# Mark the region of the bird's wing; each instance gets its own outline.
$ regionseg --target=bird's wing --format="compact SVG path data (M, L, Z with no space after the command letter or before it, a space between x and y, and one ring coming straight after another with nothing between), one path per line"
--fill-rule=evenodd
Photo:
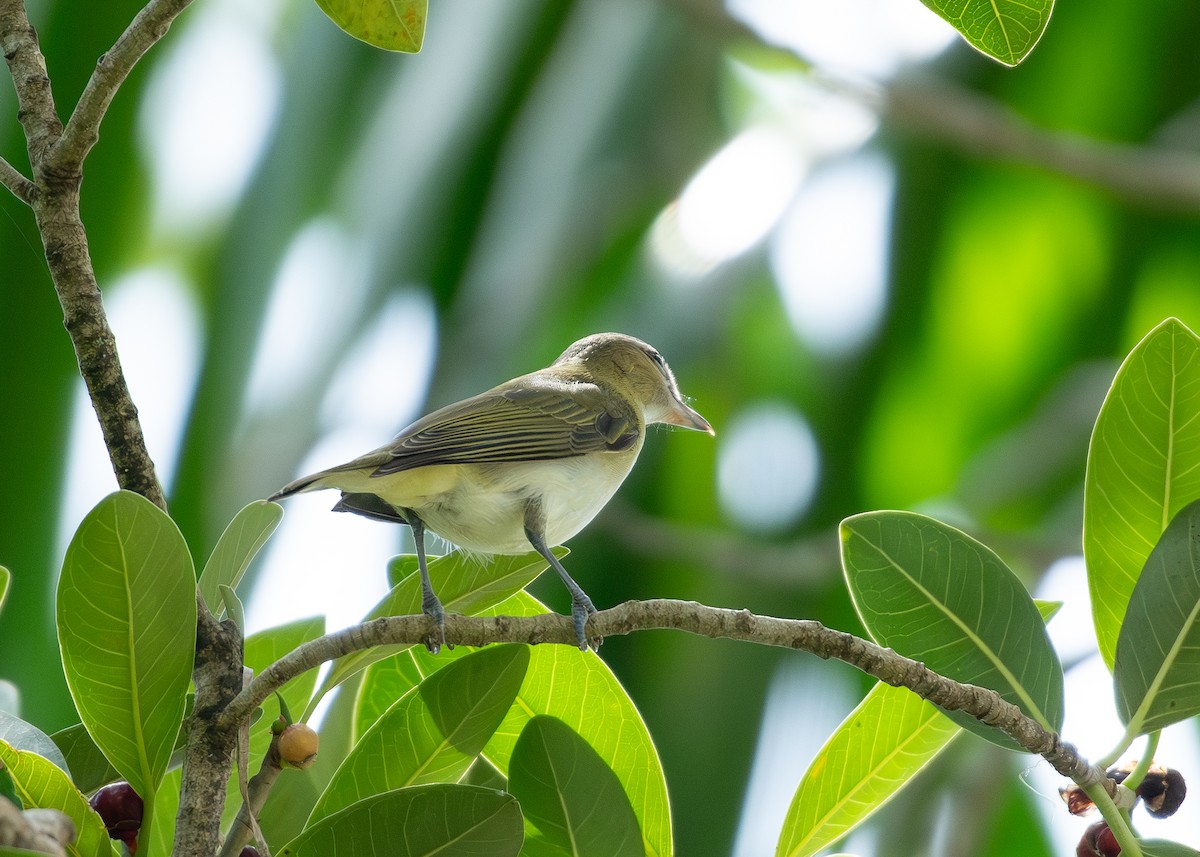
M593 383L563 382L555 377L526 376L524 384L508 384L433 412L402 432L391 444L371 456L375 477L424 466L440 464L464 464L557 459L589 453L629 449L638 439L640 428L632 407L622 399L606 394Z

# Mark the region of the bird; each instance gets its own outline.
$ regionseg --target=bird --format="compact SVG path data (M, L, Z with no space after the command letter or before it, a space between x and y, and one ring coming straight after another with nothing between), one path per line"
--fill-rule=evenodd
M486 555L518 555L533 548L556 573L572 596L571 616L581 651L599 647L600 639L586 636L587 619L597 609L550 549L577 534L600 512L629 474L643 446L648 425L664 424L716 435L710 423L686 402L668 365L656 348L632 336L612 332L589 335L573 343L548 367L514 378L482 393L433 411L400 432L391 442L350 461L294 480L267 498L272 502L314 490L335 489L342 493L333 510L408 525L414 536L422 591L422 611L434 620L434 629L424 643L435 654L444 643L444 610L430 582L423 537L427 530L468 551Z

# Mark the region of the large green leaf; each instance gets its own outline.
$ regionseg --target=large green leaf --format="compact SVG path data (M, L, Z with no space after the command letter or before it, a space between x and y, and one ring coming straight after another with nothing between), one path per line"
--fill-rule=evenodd
M645 853L636 817L616 775L591 746L561 720L546 716L536 716L527 723L513 750L508 773L508 789L520 802L529 836L531 825L543 840L573 857L644 857Z
M1189 504L1173 519L1152 552L1133 590L1118 640L1114 670L1118 713L1132 736L1159 729L1200 713L1200 584L1200 500Z
M877 642L926 665L932 670L955 680L991 689L1049 730L1059 730L1063 715L1063 677L1061 665L1051 645L1039 610L1019 580L991 550L960 531L927 517L907 512L871 512L847 518L841 525L842 558L852 597L865 626ZM947 712L955 722L1000 745L1019 750L1018 745L1002 733L960 712Z
M0 710L0 739L15 749L32 752L42 756L60 768L70 777L72 772L62 751L51 737L35 726L6 711Z
M1200 409L1200 339L1178 320L1168 319L1151 331L1131 352L1117 372L1097 418L1089 449L1085 487L1083 545L1098 646L1107 665L1112 668L1124 615L1138 576L1168 523L1185 505L1200 497L1200 421L1195 418Z
M1140 843L1143 857L1200 857L1199 851L1177 842L1155 839L1157 840L1145 840Z
M428 565L430 577L446 611L469 615L476 615L521 590L539 576L549 566L541 556L533 552L517 556L495 556L485 560L456 551L445 556L431 560ZM364 621L384 616L408 615L421 613L421 593L419 576L415 566L408 556L398 556L389 564L409 571L367 615ZM335 660L306 714L310 713L320 697L351 675L380 660L410 647L399 645L374 647ZM560 560L570 551L557 546L553 551Z
M199 578L200 592L209 610L219 617L222 605L219 587L225 585L235 589L253 559L277 527L283 516L283 508L276 503L260 500L249 503L237 513L221 535Z
M517 799L503 792L473 786L437 784L395 790L367 797L309 827L277 854L283 857L434 857L517 857L523 840L523 823Z
M68 547L57 592L58 635L68 685L84 726L112 764L143 798L152 795L166 769L181 725L194 657L196 621L196 585L191 559L181 534L167 515L140 495L121 490L106 497L85 517Z
M428 0L317 0L318 6L345 32L373 46L388 50L413 53L419 51L422 45L426 21Z
M938 709L909 690L878 683L829 738L807 770L793 798L776 849L776 857L807 857L833 844L890 800L907 782L949 744L961 729Z
M84 796L61 769L36 753L16 750L6 742L0 740L0 761L10 774L19 796L25 808L50 808L60 810L70 817L78 832L77 840L67 849L71 857L109 857L113 852L112 842L99 816L92 810Z
M921 0L924 4L957 29L968 43L993 59L1010 66L1016 66L1030 53L1043 34L1051 16L1054 0Z
M529 665L529 647L520 645L499 645L481 649L434 673L398 700L357 742L351 752L343 761L309 817L309 826L365 797L403 787L438 782L455 782L464 774L492 736L516 698Z
M485 757L505 774L516 742L531 717L541 714L557 717L583 738L615 773L637 816L648 856L672 854L672 828L664 772L646 726L631 700L606 664L593 653L582 653L570 646L540 645L531 648L529 670L514 704L484 751ZM433 656L416 646L393 659L374 665L361 685L356 714L360 728L366 728L385 711L389 701L406 692L416 679L442 669L462 654L458 649ZM548 612L546 607L525 592L520 592L482 612L486 615L535 615Z
M120 778L119 772L115 769L97 746L81 722L54 733L50 736L62 753L74 783L81 791L88 793L105 784Z

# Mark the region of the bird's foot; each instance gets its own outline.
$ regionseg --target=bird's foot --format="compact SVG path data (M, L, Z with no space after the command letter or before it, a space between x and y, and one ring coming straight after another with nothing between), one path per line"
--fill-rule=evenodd
M603 641L603 637L598 636L589 638L586 633L586 624L589 617L598 612L588 596L580 592L581 597L573 599L571 613L579 645L581 651L598 650Z
M428 651L432 654L438 654L442 646L452 649L452 645L446 643L445 634L445 613L442 605L436 596L431 591L422 600L422 612L433 620L433 626L424 639L424 643Z

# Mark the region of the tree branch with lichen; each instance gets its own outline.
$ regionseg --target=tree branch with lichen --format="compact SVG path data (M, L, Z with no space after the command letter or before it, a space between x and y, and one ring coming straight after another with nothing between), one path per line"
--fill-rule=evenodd
M1023 748L1046 759L1060 774L1087 788L1108 781L1105 772L1080 755L1075 748L990 690L949 679L906 657L851 634L827 628L818 621L778 618L672 599L630 601L590 616L588 634L603 637L660 629L674 629L712 638L730 639L808 652L822 658L841 660L890 685L907 688L944 710L961 711L1005 733ZM321 637L301 646L258 675L221 713L222 729L232 731L272 693L289 680L332 659L379 645L420 644L430 633L432 619L422 615L380 618ZM493 643L576 644L575 630L569 617L551 613L527 617L488 617L446 616L446 641L456 645L481 646Z

